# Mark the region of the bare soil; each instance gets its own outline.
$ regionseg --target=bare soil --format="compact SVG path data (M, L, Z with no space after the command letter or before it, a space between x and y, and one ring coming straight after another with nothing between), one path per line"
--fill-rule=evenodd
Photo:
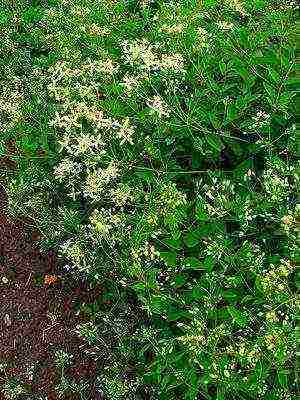
M28 220L12 220L7 213L7 199L4 189L0 185L0 364L6 364L6 370L0 369L0 385L6 382L10 378L16 378L25 384L27 391L33 395L25 398L33 398L39 394L47 395L47 399L57 399L54 388L59 381L58 371L54 364L54 350L63 350L73 355L73 365L65 371L68 376L77 382L84 378L89 382L90 399L101 399L93 386L97 371L97 366L94 360L83 351L89 346L74 331L76 325L84 320L83 315L76 313L74 309L74 303L84 299L86 303L94 301L101 292L101 288L91 289L87 283L81 282L79 287L70 284L66 285L61 277L51 283L45 283L45 276L58 278L58 259L52 250L45 255L41 253L36 244L39 235L36 231L28 233ZM66 395L64 399L73 399L80 398L75 395ZM5 399L0 387L0 400ZM33 374L28 373L32 366Z

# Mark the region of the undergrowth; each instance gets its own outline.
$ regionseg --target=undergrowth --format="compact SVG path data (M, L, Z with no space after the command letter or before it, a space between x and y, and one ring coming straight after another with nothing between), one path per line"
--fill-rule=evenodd
M41 232L40 248L57 250L76 276L110 287L111 310L122 308L120 316L102 310L98 302L82 306L93 322L79 332L97 343L109 342L110 335L118 339L109 347L106 365L98 379L99 387L106 399L187 399L292 399L297 390L295 321L297 306L297 221L300 212L296 194L299 186L294 102L295 6L291 1L251 0L121 1L87 0L7 1L0 8L1 51L0 140L1 159L13 163L14 168L2 167L1 177L9 196L10 214L31 216ZM146 318L136 322L131 313L131 302L138 305ZM104 320L109 328L106 337L100 327Z

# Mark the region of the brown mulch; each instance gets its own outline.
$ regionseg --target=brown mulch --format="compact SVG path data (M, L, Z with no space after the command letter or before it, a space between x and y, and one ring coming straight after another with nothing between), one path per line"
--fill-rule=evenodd
M78 382L86 377L89 387L90 399L101 399L100 395L96 391L94 384L97 371L96 362L83 351L88 348L88 344L78 337L74 331L75 326L84 320L84 316L75 312L74 303L83 299L87 302L94 302L101 293L102 288L91 289L87 283L81 282L79 286L65 285L63 277L58 275L58 259L54 253L50 251L47 255L41 253L35 243L39 236L38 232L33 232L28 236L27 220L12 220L7 214L7 199L4 189L0 186L0 364L7 363L6 370L0 369L0 399L5 399L1 389L1 385L6 382L8 378L17 378L26 385L27 391L33 395L46 394L49 400L58 398L53 388L59 383L59 372L54 364L54 351L63 350L73 355L72 367L66 371L69 377ZM33 376L27 373L30 366L34 366ZM65 399L77 399L76 395L66 396Z

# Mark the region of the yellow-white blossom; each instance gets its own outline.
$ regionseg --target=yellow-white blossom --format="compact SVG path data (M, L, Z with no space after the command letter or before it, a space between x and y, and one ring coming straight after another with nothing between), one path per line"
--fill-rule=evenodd
M177 53L173 54L167 55L162 55L161 59L160 64L159 64L162 69L169 69L175 71L181 72L185 72L184 66L185 68L185 63L184 58L181 54Z
M243 15L247 15L246 14L243 4L243 1L241 0L226 0L227 5L231 8Z
M94 23L89 26L85 27L84 28L85 32L92 36L106 36L110 35L110 30L109 32L108 28L103 28L100 26Z
M291 226L295 224L295 218L291 215L285 215L281 220L283 224L287 226Z
M91 223L94 227L97 232L104 236L108 234L111 228L111 225L108 224L106 220L105 216L101 210L95 209L89 219Z
M70 9L70 13L75 16L81 17L85 17L91 10L90 8L86 7L75 6Z
M217 21L217 26L222 30L231 30L234 26L234 24L232 23L230 23L226 21L219 21L218 23Z
M132 137L134 133L134 127L131 125L129 117L126 117L123 121L120 130L118 130L116 134L119 139L121 139L120 142L121 145L125 143L125 142L129 142L132 146L133 144L133 139Z
M108 167L103 169L99 168L93 171L89 171L86 179L85 186L85 194L94 199L99 198L99 196L102 196L103 191L107 189L107 185L111 183L115 179L119 176L119 170L118 165L113 160L108 166Z
M106 73L111 75L112 74L118 71L119 67L118 65L114 64L110 57L104 60L99 60L93 61L89 58L87 62L81 66L81 69L82 73L87 72L92 76L94 76L94 74L101 73Z
M111 196L115 204L120 207L124 206L127 203L133 201L134 197L131 189L129 185L125 184L119 184L116 188L111 190Z
M140 74L135 76L127 74L123 77L123 81L120 84L125 87L126 91L127 90L126 94L129 96L133 90L133 89L137 88L140 83L144 80L148 80L148 74Z
M123 50L125 54L125 61L132 65L139 64L143 67L145 67L149 69L154 66L159 66L159 59L153 51L153 47L148 40L144 38L140 40L137 39L131 42L127 41L127 40L122 43Z
M64 178L69 176L78 174L81 170L81 166L80 165L69 158L64 158L54 169L54 177L60 181L61 183Z
M181 24L169 26L165 24L160 28L161 33L162 32L165 32L169 34L174 34L181 33L185 27Z
M167 118L170 114L170 111L166 104L161 98L160 96L154 96L152 99L148 100L146 104L150 107L152 115L154 113L158 113L159 118L163 117L161 116L166 116Z
M275 311L271 311L267 313L266 316L266 320L270 322L277 322L279 321L276 315Z
M198 27L197 29L197 33L199 38L205 38L210 35L208 33L204 28L201 27Z
M160 57L155 53L160 44L152 45L147 39L143 38L143 39L130 42L126 40L122 43L123 51L125 55L125 62L126 62L133 66L138 65L140 69L149 71L153 68L171 69L175 71L184 71L184 60L182 54L169 54L171 55L164 54Z

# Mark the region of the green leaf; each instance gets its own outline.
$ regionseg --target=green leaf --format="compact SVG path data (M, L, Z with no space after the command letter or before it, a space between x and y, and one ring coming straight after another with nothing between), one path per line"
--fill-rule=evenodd
M9 12L8 10L0 10L0 23L2 24L6 24L8 21L10 17Z
M201 198L196 201L195 210L195 216L198 221L206 221L208 218L207 212L205 206L205 200L204 200Z
M271 68L269 68L269 75L272 81L276 84L280 83L281 79L281 77L278 73L278 72Z
M200 238L199 233L195 230L190 232L185 236L183 240L187 247L195 247L199 242Z
M252 162L251 159L248 159L244 161L237 166L234 171L233 174L235 178L243 178L243 177L252 166Z
M165 261L168 266L176 266L176 260L177 254L174 252L160 252L160 255L164 261Z
M235 104L230 104L228 107L227 111L226 122L231 122L236 119L239 115L239 110L236 106Z
M192 151L192 168L199 168L199 167L201 164L202 158L200 153L199 150L197 151ZM198 148L199 146L201 141L198 141L198 139L196 144ZM201 148L202 150L202 145Z
M187 276L183 274L178 274L177 276L176 274L175 281L175 287L180 287L184 285L187 281Z
M244 327L248 324L249 320L249 319L248 315L244 312L239 311L239 310L232 306L228 306L227 309L231 316L234 320L239 326Z
M137 176L143 180L147 182L156 182L156 177L154 172L149 170L139 170L141 171L136 171L135 174Z
M29 24L34 22L38 22L42 17L42 8L40 7L28 7L30 8L26 9L22 17L25 23Z
M179 250L182 248L182 240L180 238L176 239L172 238L167 238L163 240L163 241L165 245L174 249Z
M169 303L167 299L160 296L152 296L150 302L151 311L157 313L165 312L168 309Z
M177 227L179 226L169 226L171 235L174 240L179 240L179 239L181 236L181 232L179 228Z
M205 269L200 261L200 260L195 257L188 257L183 260L183 266L189 269L199 270L200 269Z
M132 287L138 292L144 292L144 291L146 287L144 283L140 282L135 284Z
M224 299L231 303L235 303L240 296L238 292L239 291L237 291L233 289L227 289L229 290L225 290L223 294Z
M269 84L265 82L263 82L264 89L265 89L268 95L267 100L271 106L272 105L273 105L275 98L276 100L277 94L277 93L273 87Z
M171 309L168 313L168 320L170 321L174 321L179 320L183 318L190 318L190 314L187 311L175 309Z
M222 141L218 136L211 134L207 134L205 137L206 140L209 146L213 148L215 150L219 152L221 151L223 145Z
M285 389L289 388L288 387L288 376L287 378L288 371L284 370L280 370L282 371L278 371L277 374L278 380L280 385Z
M197 286L192 289L192 293L191 294L193 299L197 300L202 298L206 296L207 296L207 292L202 288L199 286Z
M213 257L214 256L210 256L206 257L203 263L204 266L207 271L210 272L213 270L215 263Z
M0 142L0 156L2 156L6 154L6 149L4 145L2 145L4 144Z
M224 308L209 310L208 313L208 319L221 321L225 321L229 319L230 317L230 315L226 307L222 307Z
M223 74L226 72L226 67L227 69L226 65L222 59L219 63L220 72Z

